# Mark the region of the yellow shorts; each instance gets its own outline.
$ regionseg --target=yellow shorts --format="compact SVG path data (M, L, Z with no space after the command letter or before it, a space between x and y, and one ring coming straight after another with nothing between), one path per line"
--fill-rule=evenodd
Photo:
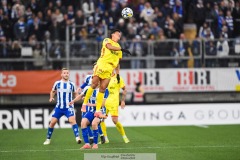
M114 69L114 67L110 64L106 63L108 64L102 65L104 64L98 64L94 67L94 71L93 76L97 76L101 78L102 79L110 79L113 71Z
M112 106L107 106L106 104L105 108L106 106L106 114L108 115L110 113L112 117L118 117L118 105L117 107L115 106L116 107Z

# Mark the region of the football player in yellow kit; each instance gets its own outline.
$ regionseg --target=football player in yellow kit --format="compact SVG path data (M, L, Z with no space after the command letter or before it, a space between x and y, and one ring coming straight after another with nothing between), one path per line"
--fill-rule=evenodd
M100 111L103 100L105 90L108 86L112 73L115 68L119 68L119 61L122 57L122 52L126 52L128 54L132 54L126 49L122 49L118 43L121 37L121 31L117 29L116 29L111 32L111 38L105 38L103 41L102 45L101 54L94 69L93 77L92 79L92 83L87 92L84 101L82 105L82 110L84 111L86 107L87 103L93 92L100 82L99 93L98 91L97 98L96 111L94 115L94 116L99 117L103 116L102 115L101 111Z
M115 124L118 131L122 136L125 143L129 143L130 142L125 133L124 129L122 125L118 120L118 112L119 102L120 92L121 88L123 90L122 95L121 102L120 104L122 109L126 108L125 107L125 100L127 92L123 78L120 76L118 80L117 76L119 76L113 72L112 76L109 83L108 88L109 93L108 98L107 98L105 103L106 111L107 114L110 113L112 118L113 123ZM105 143L109 143L109 141L107 135L105 122L104 121L100 124L102 129L102 130L105 137ZM117 73L120 71L116 70Z

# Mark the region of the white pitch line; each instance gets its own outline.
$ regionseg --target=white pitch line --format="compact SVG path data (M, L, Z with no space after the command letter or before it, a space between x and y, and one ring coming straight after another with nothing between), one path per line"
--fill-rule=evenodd
M240 148L240 146L227 146L222 145L218 146L167 146L163 147L165 146L148 147L139 147L123 148L98 148L98 150L127 150L144 149L178 149L195 148ZM6 153L23 152L57 152L61 151L59 152L66 151L75 151L80 150L80 151L82 150L78 149L74 148L76 149L66 149L50 150L14 150L16 151L11 150L7 150L3 151L5 150L0 151L0 153ZM87 150L83 150L86 151L91 151L91 149Z
M195 125L196 127L205 128L209 128L209 126L205 125Z

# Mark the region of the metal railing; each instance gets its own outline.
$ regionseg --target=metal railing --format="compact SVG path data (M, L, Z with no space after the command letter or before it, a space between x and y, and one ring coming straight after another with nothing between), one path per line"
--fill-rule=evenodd
M183 41L176 39L172 40L156 41L145 40L147 41L121 41L120 43L122 47L130 50L134 55L130 56L123 54L122 64L121 68L154 68L197 67L240 67L240 39L210 40L201 40L197 39L193 41ZM100 54L101 47L102 43L92 40L83 40L81 41L70 41L69 43L56 41L56 42L49 41L33 43L15 41L10 43L0 43L0 70L23 70L46 69L59 69L62 67L67 67L71 69L89 69L92 67L92 63L97 60Z

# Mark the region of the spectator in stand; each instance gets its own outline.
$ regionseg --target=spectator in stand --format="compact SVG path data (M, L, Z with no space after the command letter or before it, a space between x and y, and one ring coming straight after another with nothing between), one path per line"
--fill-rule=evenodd
M156 14L156 17L154 19L155 23L156 21L157 23L160 28L164 28L165 18L163 15L162 11L158 11Z
M27 40L28 34L28 29L27 25L24 21L24 17L22 15L16 23L15 23L14 27L14 31L15 39L22 41L23 41Z
M56 40L52 46L51 50L50 55L51 58L55 58L58 60L54 60L52 65L53 69L57 70L62 68L63 66L63 61L59 60L65 56L64 54L64 50L63 47L64 47L60 42Z
M106 10L106 3L105 5L104 0L99 0L97 3L97 7L99 10L101 15L102 14L103 15Z
M60 0L56 0L56 7L53 8L58 9L59 9L59 12L63 14L66 13L66 6L62 5L62 1Z
M25 9L24 5L22 5L20 0L16 0L16 1L13 7L12 8L11 14L11 18L14 22L18 20L16 19L18 19L23 16L24 16L25 10Z
M43 68L44 62L44 58L45 58L43 54L42 47L40 43L37 43L35 48L33 50L33 59L34 57L36 61L33 62L34 69L38 70L42 70Z
M166 40L166 37L163 30L161 28L158 32L157 37L156 35L156 40L158 40L162 41Z
M88 18L93 15L93 14L95 11L95 9L94 4L92 0L84 0L82 5L82 9L85 17Z
M8 58L12 58L10 57L11 55L11 45L10 47L9 43L7 43L6 39L4 36L0 38L0 59ZM13 63L11 62L7 62L5 63L1 62L0 65L0 71L7 70L5 71L10 70L11 70L14 62Z
M150 33L155 37L157 37L158 33L161 29L158 25L157 22L154 21L152 24L152 27L150 29Z
M228 36L229 38L233 38L234 26L233 18L230 10L227 10L225 19L228 29Z
M228 41L224 39L222 35L220 35L219 41L217 43L217 56L221 57L226 56L230 55L229 54L229 48Z
M5 39L4 32L1 25L0 26L0 40L4 37Z
M11 21L7 15L6 15L4 16L3 17L3 18L0 22L0 23L2 27L2 29L4 33L4 35L6 38L6 39L10 40L8 39L13 39L14 36L13 31L13 26Z
M205 12L206 9L204 7L203 2L202 0L198 0L198 2L195 7L194 10L194 22L196 23L197 27L197 31L199 31L200 27L201 27L205 20L206 13Z
M220 35L219 41L217 43L217 56L220 57L224 57L229 55L229 46L228 41L224 39L222 35ZM228 59L219 59L220 68L221 67L227 67L228 65Z
M74 20L75 15L74 10L72 5L69 5L67 11L67 15L69 20Z
M88 38L95 38L96 34L96 30L93 17L92 16L88 18L87 33L88 31Z
M52 17L54 20L55 18L57 22L60 23L64 20L63 14L62 13L59 8L56 8L54 14L53 12Z
M35 15L39 12L40 8L39 4L35 1L37 0L31 0L29 4L27 4L27 9L29 6Z
M61 39L60 38L60 34L61 34L60 30L60 26L56 19L57 18L53 18L53 20L51 26L49 28L50 33L51 37L52 42L53 41Z
M216 44L215 46L214 41L210 40L206 40L208 41L205 41L205 51L206 55L211 56L215 56L217 55ZM205 64L206 62L205 66L208 67L216 67L217 63L216 59L206 59Z
M173 8L173 13L176 13L180 16L178 17L183 17L183 11L182 4L181 0L176 0L176 4Z
M176 34L178 38L181 32L182 34L183 30L183 21L182 17L178 17L180 16L176 13L173 13L174 28L176 29Z
M136 35L134 39L133 37L132 43L130 44L129 51L133 54L131 55L137 58L139 58L143 56L143 46L141 41L141 37L138 35ZM142 68L141 59L135 59L131 60L131 68L134 69Z
M238 1L236 1L235 6L235 8L233 8L232 17L233 15L234 23L234 34L232 34L236 37L240 36L240 28L239 30L240 26L240 2Z
M162 7L160 8L162 9L160 9L163 14L164 17L171 15L172 15L172 8L170 8L169 3L166 1Z
M150 25L152 25L152 22L155 17L154 16L154 10L152 8L150 3L148 2L146 2L144 6L144 8L140 14L140 18L141 18Z
M108 14L110 13L107 11L105 11L104 14L103 18L102 18L104 23L106 24L109 30L115 29L114 28L114 21L112 16Z
M8 6L7 0L2 0L2 6L1 7L3 11L3 15L5 15L9 18L10 18L11 12L11 8L9 4ZM2 20L2 19L1 18L1 20Z
M121 28L121 31L123 36L127 36L128 34L127 26L125 20L122 18L120 18L116 26L116 28Z
M139 34L146 37L149 37L151 33L150 31L150 27L149 27L148 23L144 23L142 27L143 28L140 28Z
M49 31L46 31L44 35L44 45L42 46L45 46L44 52L45 52L47 57L49 57L52 46L52 42L50 38L51 36Z
M222 10L219 10L218 15L218 27L217 32L218 30L217 34L218 33L217 37L219 37L219 36L222 31L223 23L224 25L225 21L224 15Z
M136 4L134 12L134 16L138 22L139 21L141 20L139 20L140 16L141 13L144 8L145 2L145 0L138 0L140 1Z
M117 1L111 1L111 5L109 10L109 14L113 19L113 24L117 24L118 20L120 20L121 15L118 13L121 13L121 8L119 6Z
M52 1L49 1L46 7L43 11L45 12L43 13L47 13L49 11L47 10L51 10L52 13L54 10L54 5Z
M131 28L136 36L138 31L139 26L138 23L137 23L135 18L134 17L128 20L130 21L127 23L127 27L128 33Z
M225 25L223 25L222 29L222 33L221 31L220 36L221 36L225 39L227 39L229 37L228 34L228 27Z
M167 37L171 39L178 38L177 31L175 28L174 23L174 21L173 20L169 21L169 23L168 28L165 28L165 32Z
M214 36L211 30L211 29L205 21L203 24L204 25L200 27L198 36L201 38L204 38L205 40L205 38L209 39L209 38L213 40L214 38Z

